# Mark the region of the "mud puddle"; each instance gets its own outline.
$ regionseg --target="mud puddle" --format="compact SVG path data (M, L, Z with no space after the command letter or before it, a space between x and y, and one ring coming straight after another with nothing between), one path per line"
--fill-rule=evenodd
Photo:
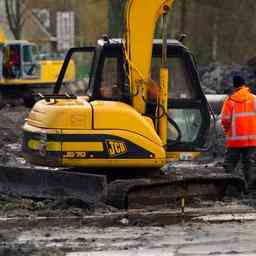
M247 253L256 253L256 246L253 242L256 234L256 211L251 207L244 206L238 210L236 201L225 207L220 205L215 202L215 206L198 209L187 208L184 214L179 211L160 209L154 211L134 210L119 212L99 213L97 209L92 212L84 212L82 216L70 216L71 212L66 211L66 216L57 211L57 216L40 216L30 211L30 215L25 216L24 211L20 217L2 216L0 220L0 255L53 255L67 255L71 256L80 255L161 255L197 255L250 255Z

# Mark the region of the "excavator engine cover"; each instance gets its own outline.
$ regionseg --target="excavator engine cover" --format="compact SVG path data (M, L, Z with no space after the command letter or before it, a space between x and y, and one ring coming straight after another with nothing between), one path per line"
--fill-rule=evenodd
M24 126L23 150L27 159L32 163L36 164L59 167L64 166L103 167L162 167L165 163L165 153L161 141L154 129L153 122L148 118L141 115L129 105L120 102L104 101L94 101L89 103L83 98L78 98L71 101L61 101L55 100L48 102L44 100L40 101L35 105L28 118Z

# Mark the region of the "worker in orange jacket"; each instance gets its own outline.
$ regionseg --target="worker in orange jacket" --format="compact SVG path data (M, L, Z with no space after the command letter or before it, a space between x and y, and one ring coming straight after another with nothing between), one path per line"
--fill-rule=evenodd
M221 123L226 136L226 148L227 148L224 161L224 167L228 173L232 173L241 159L243 171L248 188L252 188L256 176L255 172L256 168L256 96L250 92L250 89L246 86L245 81L242 76L234 76L233 79L234 92L229 96L227 98L224 103L221 114Z

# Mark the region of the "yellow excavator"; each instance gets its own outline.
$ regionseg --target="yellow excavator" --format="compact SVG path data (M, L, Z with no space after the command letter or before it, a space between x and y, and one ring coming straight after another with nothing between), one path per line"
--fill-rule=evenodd
M23 152L28 162L33 164L29 171L23 170L19 184L31 183L34 179L39 185L32 188L25 184L27 196L49 197L64 196L77 197L85 201L94 202L104 197L111 204L120 208L139 207L145 204L163 204L172 203L184 197L189 198L200 196L214 196L218 198L224 196L226 188L231 185L242 191L244 185L241 179L209 168L205 170L193 169L170 170L164 174L159 171L168 161L191 160L200 154L206 142L210 124L210 113L208 104L200 86L195 59L190 51L180 41L167 39L167 14L173 5L173 0L128 0L125 12L125 30L124 39L111 39L105 36L99 40L96 47L71 48L65 60L52 95L44 95L35 105L27 118L23 128ZM93 54L89 83L84 96L77 96L71 93L60 93L68 64L74 53L84 53ZM162 16L162 39L153 39L158 18ZM38 165L49 167L46 171ZM6 175L10 177L10 169Z
M0 29L0 105L4 105L5 103L12 102L11 99L23 99L25 105L31 108L35 101L34 96L38 93L48 93L52 91L64 60L40 60L38 46L34 43L29 42L25 40L7 40L5 34ZM75 80L75 67L74 62L70 62L65 81L67 82Z
M193 57L188 50L178 41L165 39L161 40L153 40L155 25L159 16L166 17L166 13L172 5L173 1L152 1L147 4L147 15L141 15L146 1L129 1L126 8L126 32L123 40L117 39L102 38L95 47L72 49L66 58L70 59L70 55L78 51L94 51L94 56L88 90L85 97L77 97L73 95L58 95L65 75L65 63L56 85L54 92L56 96L52 95L37 103L30 113L24 126L24 149L29 151L28 158L32 163L54 166L119 167L162 167L166 162L166 158L179 159L192 159L196 153L194 148L199 148L204 145L210 123L210 117L207 102L200 87ZM59 140L44 140L33 139L33 135L59 137ZM157 97L150 102L147 90L158 90ZM96 137L104 135L100 141ZM40 151L46 152L44 157ZM65 142L67 135L70 139ZM74 140L70 140L73 136Z

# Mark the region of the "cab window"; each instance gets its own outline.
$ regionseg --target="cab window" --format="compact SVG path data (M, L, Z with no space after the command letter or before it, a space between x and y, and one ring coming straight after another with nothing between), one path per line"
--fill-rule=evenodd
M202 131L207 130L204 126L206 126L207 111L204 110L208 107L198 99L201 99L200 88L196 81L194 71L191 66L189 54L187 57L182 54L180 56L174 55L168 56L167 61L167 66L169 71L168 90L168 110L167 112L169 120L168 125L168 150L190 150L196 146L202 145L203 141ZM152 58L151 77L158 85L160 82L160 76L161 58L157 56ZM151 109L151 114L154 113Z
M184 60L178 57L172 56L167 59L168 63L167 64L169 72L169 76L168 97L170 99L194 99L196 96L194 92L190 77L185 64ZM152 79L158 83L159 83L160 79L160 74L161 58L157 57L156 57L152 59L151 74Z
M100 83L100 94L101 98L106 99L120 99L121 95L121 91L120 84L121 86L120 70L119 61L117 57L107 57L106 59L105 57L103 68L102 75Z
M38 51L36 46L30 45L24 45L22 49L23 49L23 72L25 76L38 76L40 67L39 69L38 56L39 56Z
M174 120L178 126L181 132L180 144L181 143L191 143L195 141L196 140L200 130L202 123L202 117L200 111L200 109L176 109L172 108L174 109L168 109L168 116ZM169 123L168 126L168 140L173 141L174 141L178 138L178 134L176 129Z
M15 79L20 78L21 74L21 61L20 46L18 45L9 45L5 47L4 48L4 54L3 58L4 62L3 73L5 78L10 79Z

